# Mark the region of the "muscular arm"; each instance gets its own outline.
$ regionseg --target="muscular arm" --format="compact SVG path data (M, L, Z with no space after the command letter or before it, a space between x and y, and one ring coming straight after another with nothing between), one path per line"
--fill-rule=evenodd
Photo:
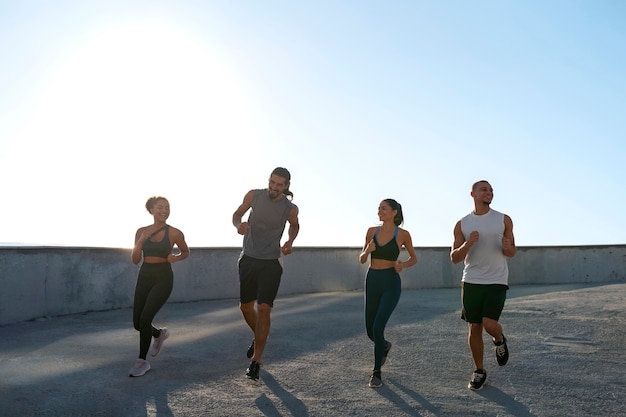
M298 217L299 211L298 207L294 205L291 211L289 216L288 221L290 225L288 231L288 242L293 243L299 232L300 227L299 223L299 219Z
M508 257L512 257L516 254L516 250L515 241L513 233L513 223L511 218L507 214L504 217L504 222L505 228L502 241L503 250L503 254Z
M299 210L297 206L293 205L288 220L289 224L288 235L288 240L283 244L282 249L282 253L286 255L290 254L292 250L293 243L299 232L300 227L299 222L298 216Z
M462 232L461 225L461 221L458 221L455 226L453 232L454 236L454 240L451 251L450 256L451 261L455 264L460 262L464 260L468 253L471 247L478 239L478 232L474 232L470 235L470 239L466 241L464 234Z
M236 227L239 234L245 235L248 231L249 227L247 222L241 222L244 215L251 207L254 195L254 191L252 190L245 195L242 203L236 210L233 214L232 219L232 224Z

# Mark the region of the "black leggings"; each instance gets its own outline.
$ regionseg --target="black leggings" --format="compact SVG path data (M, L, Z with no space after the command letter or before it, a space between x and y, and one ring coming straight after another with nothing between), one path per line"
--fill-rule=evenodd
M367 335L375 343L374 356L374 370L378 371L381 369L385 348L387 343L384 336L385 327L399 301L401 293L401 279L399 274L392 268L380 270L375 270L370 268L367 272L365 284L365 320Z
M169 262L152 264L148 263L143 263L140 269L135 290L133 312L133 320L134 328L140 332L140 345L139 358L146 359L152 338L160 336L160 330L153 327L152 321L169 297L173 288L173 271Z

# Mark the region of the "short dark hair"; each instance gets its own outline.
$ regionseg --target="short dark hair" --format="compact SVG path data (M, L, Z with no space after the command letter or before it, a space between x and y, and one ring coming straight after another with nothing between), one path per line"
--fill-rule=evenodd
M475 191L478 186L478 184L483 183L491 184L486 180L480 180L478 181L477 181L473 184L471 189L473 193L473 191Z

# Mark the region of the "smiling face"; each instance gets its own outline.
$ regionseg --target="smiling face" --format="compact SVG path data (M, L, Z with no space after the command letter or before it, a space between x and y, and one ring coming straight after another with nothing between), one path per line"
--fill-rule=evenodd
M170 214L170 207L169 202L165 199L158 199L154 204L150 212L154 217L156 221L165 222L168 218Z
M275 174L270 176L268 187L268 194L271 200L276 200L283 196L283 193L287 188L289 184L287 179Z
M477 207L479 206L488 207L492 201L493 197L493 189L489 183L485 181L480 181L475 184L471 193L472 196Z
M397 210L392 209L388 202L383 200L383 201L379 204L378 211L379 220L383 222L388 221L393 222L395 217L397 214Z

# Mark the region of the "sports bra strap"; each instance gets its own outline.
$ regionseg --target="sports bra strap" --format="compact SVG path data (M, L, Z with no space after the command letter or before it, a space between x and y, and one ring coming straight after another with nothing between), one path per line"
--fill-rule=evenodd
M163 230L168 226L166 225L162 227L155 231L151 234L149 234L151 235L147 238L150 239L156 235L158 233Z
M399 226L396 226L394 232L394 234L392 239L397 237ZM378 236L377 235L381 227L379 226L376 230L374 234L374 236Z

